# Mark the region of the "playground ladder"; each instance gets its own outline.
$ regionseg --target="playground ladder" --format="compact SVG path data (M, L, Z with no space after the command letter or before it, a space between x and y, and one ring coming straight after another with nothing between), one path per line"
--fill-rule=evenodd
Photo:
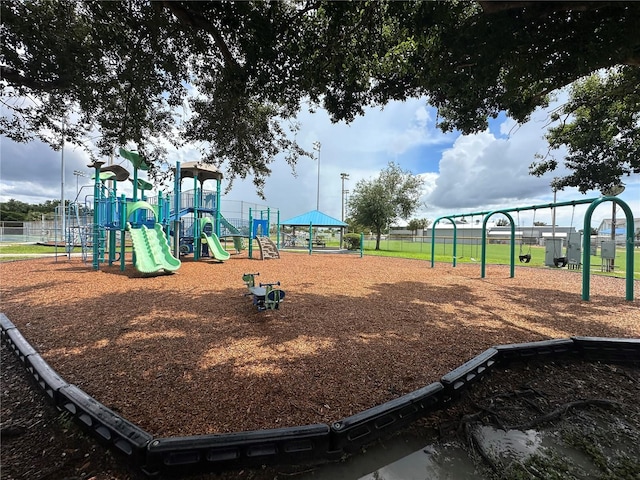
M266 236L259 236L255 238L257 239L261 254L263 260L268 259L279 259L280 257L279 251L276 246L270 238Z

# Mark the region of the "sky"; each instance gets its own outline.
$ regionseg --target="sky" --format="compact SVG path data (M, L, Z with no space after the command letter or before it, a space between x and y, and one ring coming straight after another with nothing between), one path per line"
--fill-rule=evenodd
M332 123L324 110L319 109L312 113L302 111L298 117L301 126L296 138L303 148L312 151L314 142L320 142L319 159L301 158L294 174L283 158L277 158L271 165L272 172L264 188L265 200L259 198L251 180L235 179L231 190L222 197L223 210L246 208L235 205L265 205L280 211L280 219L285 220L316 208L337 219L342 219L342 173L349 174L344 184L346 202L358 181L374 179L391 161L425 179L422 206L412 217L434 219L443 215L547 204L553 202L554 194L550 186L553 177L568 172L561 169L539 178L529 175L528 171L536 153L545 154L547 147L544 135L549 123L548 114L557 104L550 105L548 109L535 111L528 123L519 125L504 115L492 120L487 130L473 135L463 135L458 132L443 133L436 126L436 110L423 98L389 103L383 108L369 108L350 124ZM39 142L19 144L0 136L0 202L14 199L28 203L39 203L60 198L62 186L62 154ZM68 144L64 148L64 199L83 198L92 193L91 185L88 155L78 147ZM621 179L627 188L620 196L631 208L635 217L640 217L640 175ZM572 225L581 229L587 205L556 209L556 224L563 226ZM592 191L584 195L570 188L556 193L556 200L560 202L599 197L600 192ZM194 146L171 152L170 161L197 161L200 155ZM598 227L602 219L611 218L611 202L596 208L592 218L592 227ZM551 209L539 209L534 220L551 224ZM520 225L532 225L533 212L522 212L519 217ZM131 169L127 161L116 156L114 162ZM185 180L183 190L192 188ZM214 189L214 185L205 184L205 188ZM223 190L229 183L223 180ZM407 224L400 219L398 225ZM121 189L126 194L128 186Z

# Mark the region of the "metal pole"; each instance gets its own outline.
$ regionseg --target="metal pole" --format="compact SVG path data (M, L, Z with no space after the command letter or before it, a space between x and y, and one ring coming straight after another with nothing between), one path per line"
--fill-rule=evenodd
M64 147L65 141L64 137L65 131L65 119L63 119L62 126L61 164L61 199L60 203L62 215L61 227L62 229L62 236L63 242L66 248L66 236L65 229L66 231L65 216L65 197L64 192L65 184L64 180L65 174Z
M554 243L555 241L555 236L556 216L556 206L552 207L552 236ZM557 191L554 187L553 192L553 203L555 206L556 202L556 193ZM555 244L554 247L555 249Z
M616 225L616 212L617 206L615 202L612 202L612 213L611 228L611 232L610 236L614 246L614 251L615 253ZM615 271L615 255L609 262L607 271Z
M318 170L317 179L317 199L316 210L320 211L319 210L320 187L320 158L321 142L317 141L313 143L313 149L318 152L317 153Z
M341 199L341 221L344 222L344 217L345 197L345 192L344 185L345 179L349 179L349 174L347 173L342 173L340 174L342 182ZM342 249L343 244L343 240L344 228L345 227L341 226L340 235L340 249Z

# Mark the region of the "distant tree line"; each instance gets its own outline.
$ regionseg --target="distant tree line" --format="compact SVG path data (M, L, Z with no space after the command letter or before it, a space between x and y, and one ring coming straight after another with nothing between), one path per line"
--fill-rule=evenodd
M0 202L0 221L30 221L41 220L43 214L52 218L55 213L55 209L60 205L60 200L48 200L43 203L35 205L22 202L11 198L8 202Z

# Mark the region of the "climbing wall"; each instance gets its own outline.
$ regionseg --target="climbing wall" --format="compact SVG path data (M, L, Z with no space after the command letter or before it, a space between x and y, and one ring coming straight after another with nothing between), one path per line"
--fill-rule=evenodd
M270 238L265 236L259 236L255 238L258 242L261 254L263 260L268 259L279 259L280 257L279 251L276 246Z

